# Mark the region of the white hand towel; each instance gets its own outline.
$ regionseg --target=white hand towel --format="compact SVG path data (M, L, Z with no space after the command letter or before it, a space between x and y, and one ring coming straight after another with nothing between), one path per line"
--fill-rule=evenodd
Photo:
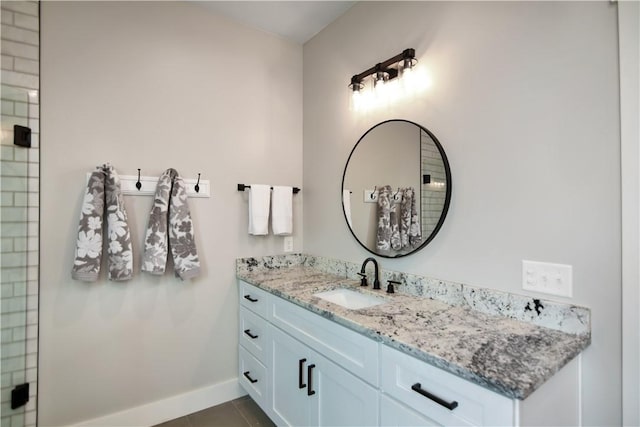
M345 216L347 220L349 227L353 229L351 215L351 194L350 190L343 190L343 205Z
M272 228L274 235L291 235L293 230L292 221L292 210L293 188L289 186L273 186L272 203Z
M268 228L269 210L271 193L269 185L251 184L250 186L249 199L249 227L248 232L252 235L268 235Z

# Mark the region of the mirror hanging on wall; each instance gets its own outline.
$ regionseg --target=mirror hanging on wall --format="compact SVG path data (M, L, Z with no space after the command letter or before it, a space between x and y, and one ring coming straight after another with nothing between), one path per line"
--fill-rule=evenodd
M355 145L347 161L343 175L342 190L343 211L349 228L356 240L366 249L376 255L391 258L406 256L422 248L432 240L441 228L447 213L451 197L451 172L445 152L436 137L426 128L408 120L392 119L375 125L364 134Z

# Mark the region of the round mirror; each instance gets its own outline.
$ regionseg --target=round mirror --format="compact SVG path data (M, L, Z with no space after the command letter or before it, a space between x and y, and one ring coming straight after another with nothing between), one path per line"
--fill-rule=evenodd
M350 230L359 243L369 251L377 255L390 258L406 256L422 248L432 240L441 228L447 213L451 197L451 172L445 152L436 137L427 129L411 121L394 119L377 124L366 132L355 145L347 161L343 175L342 188L343 211Z

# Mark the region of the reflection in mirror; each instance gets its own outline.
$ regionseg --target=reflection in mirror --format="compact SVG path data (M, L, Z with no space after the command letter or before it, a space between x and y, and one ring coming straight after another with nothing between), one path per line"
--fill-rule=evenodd
M356 144L349 157L343 176L343 206L346 220L352 233L361 245L374 254L386 257L401 257L420 249L430 242L438 232L446 216L451 196L451 178L449 166L445 153L435 136L425 128L407 120L390 120L376 125L366 132Z

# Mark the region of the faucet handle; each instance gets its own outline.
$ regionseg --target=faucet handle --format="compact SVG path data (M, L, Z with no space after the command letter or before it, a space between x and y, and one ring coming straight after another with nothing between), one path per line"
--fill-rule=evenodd
M367 275L364 273L359 273L361 272L357 273L361 278L361 286L368 286L367 279Z
M401 282L393 280L388 280L387 283L388 281L387 291L385 292L390 293L395 293L394 286L394 284L399 285L401 284Z

